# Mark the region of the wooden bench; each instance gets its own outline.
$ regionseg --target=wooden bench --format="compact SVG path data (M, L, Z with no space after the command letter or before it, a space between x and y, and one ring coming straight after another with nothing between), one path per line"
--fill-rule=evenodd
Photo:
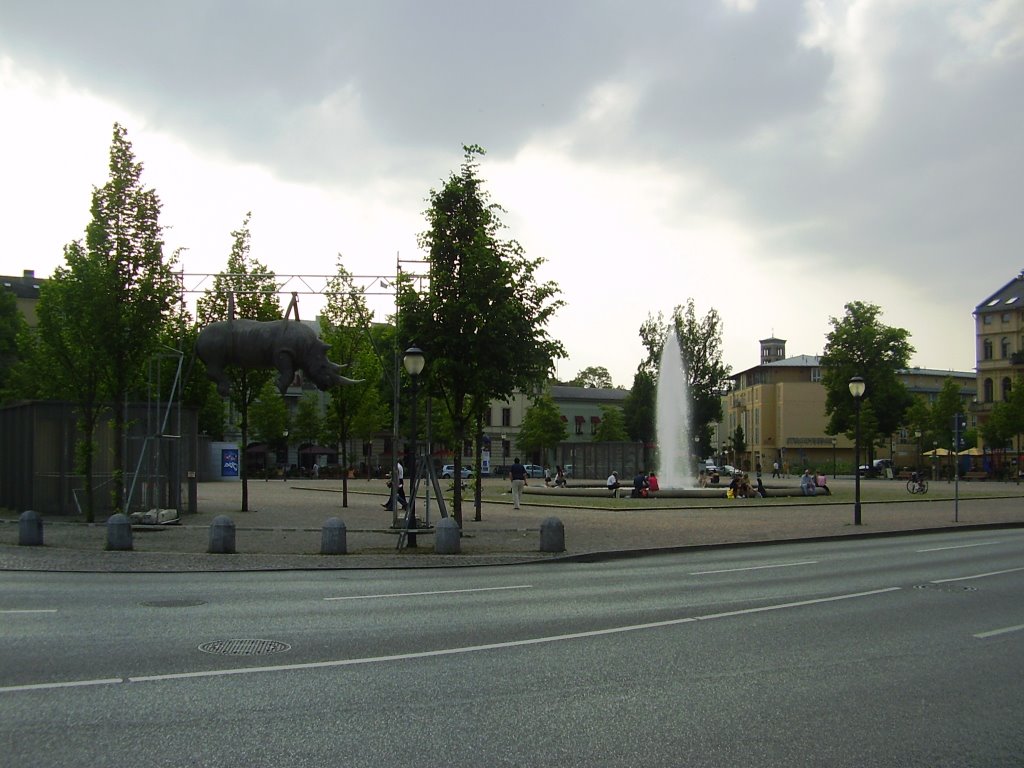
M987 480L989 477L988 472L984 471L969 471L963 474L963 479L967 481L974 480Z

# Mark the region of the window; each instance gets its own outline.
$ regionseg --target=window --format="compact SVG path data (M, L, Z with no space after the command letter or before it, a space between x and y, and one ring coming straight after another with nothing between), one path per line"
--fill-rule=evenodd
M811 382L820 382L822 379L821 371L820 367L813 367L811 370Z
M596 435L598 431L598 428L601 422L601 417L597 416L591 416L591 435Z
M1010 377L1006 377L1002 379L1002 399L1004 402L1009 400L1012 385Z
M585 417L578 414L575 418L575 434L579 435L583 435L583 425L585 422Z
M983 317L983 323L986 325L992 324L992 315L990 314L985 314Z
M1009 358L1010 353L1009 350L1009 341L1007 337L1003 337L1001 340L1001 357L1004 359Z
M511 426L511 408L502 408L502 426Z
M493 426L492 417L492 410L489 406L484 415L484 426L488 427Z
M986 339L983 344L983 360L991 360L993 357L993 345L991 339Z
M993 402L994 392L994 387L992 379L986 378L983 385L984 393L984 402L989 403Z

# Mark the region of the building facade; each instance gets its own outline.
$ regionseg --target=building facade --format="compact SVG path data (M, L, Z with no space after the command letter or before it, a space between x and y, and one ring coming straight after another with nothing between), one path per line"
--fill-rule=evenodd
M785 356L785 341L777 338L761 339L761 364L731 376L732 389L722 397L723 420L716 426L713 439L720 457L748 471L760 463L766 471L775 462L798 474L806 468L834 474L837 467L853 467L855 446L845 435L827 436L826 396L819 355ZM975 373L913 368L899 371L897 376L912 395L933 403L946 379L951 377L958 383L966 413L976 394ZM933 447L920 445L920 436L903 430L892 435L887 446L875 447L875 457L891 459L895 467L920 466L922 452ZM742 429L746 449L740 456L727 450L738 427Z
M1024 372L1024 270L1012 280L980 303L974 310L976 345L977 409L982 421L995 403L1008 400L1015 379Z

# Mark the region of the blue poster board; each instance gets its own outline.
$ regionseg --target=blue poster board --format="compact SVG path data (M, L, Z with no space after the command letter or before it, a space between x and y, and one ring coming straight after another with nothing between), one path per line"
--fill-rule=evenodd
M237 448L221 449L221 477L239 477L239 451Z

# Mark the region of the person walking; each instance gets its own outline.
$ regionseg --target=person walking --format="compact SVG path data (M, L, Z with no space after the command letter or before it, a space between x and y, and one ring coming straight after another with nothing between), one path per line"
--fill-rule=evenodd
M519 510L521 502L522 490L527 484L527 475L525 467L520 461L519 457L515 457L514 462L509 471L509 477L511 481L511 486L514 509Z
M781 478L780 472L780 468L779 463L776 459L773 464L772 478Z

